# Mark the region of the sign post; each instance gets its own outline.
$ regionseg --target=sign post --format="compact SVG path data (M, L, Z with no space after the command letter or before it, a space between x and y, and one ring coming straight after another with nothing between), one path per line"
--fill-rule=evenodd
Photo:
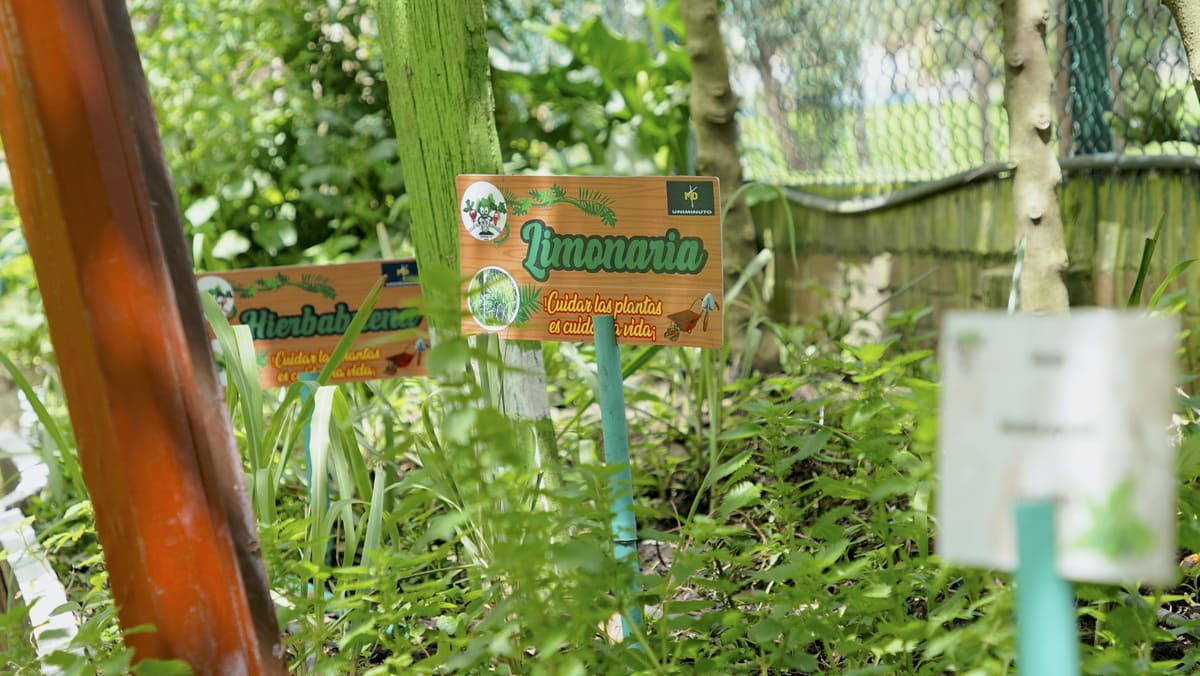
M489 332L507 338L547 341L594 341L606 463L622 468L612 479L614 552L618 561L630 560L636 574L640 570L636 554L636 524L632 509L632 484L618 343L719 348L723 344L721 235L718 181L709 177L458 176L461 265L465 279L463 332ZM641 624L642 611L639 605L622 618L625 637Z
M939 433L938 554L955 564L1016 571L1019 669L1024 674L1070 674L1079 672L1078 631L1069 579L1096 582L1170 584L1175 578L1175 457L1168 440L1176 377L1177 317L1147 317L1138 313L1080 309L1069 315L1038 316L975 312L949 313L944 320L940 340L942 376Z
M1015 576L1017 601L1016 606L1018 638L1018 665L1023 674L1079 674L1079 643L1071 586L1057 571L1055 551L1055 511L1053 501L1020 501L1015 508L1018 543L1018 565Z
M609 487L613 502L612 526L615 558L619 561L629 561L636 576L640 574L640 564L637 557L637 533L635 516L632 510L632 476L628 448L628 437L624 406L622 370L619 351L613 326L613 316L596 314L593 319L600 407L601 411L605 464L622 468L610 480ZM628 616L622 616L623 637L632 635L634 627L640 628L642 624L642 607L636 603L630 610Z
M318 385L319 374L331 360L337 362L336 350L364 298L372 294L381 277L384 283L356 341L335 366L328 384L424 374L423 354L428 348L427 328L418 278L418 264L413 259L368 261L337 265L272 267L197 274L197 283L201 292L210 294L231 324L245 324L251 331L261 387L267 389L299 381L305 384L300 394L302 406L311 396ZM314 481L311 453L311 422L306 422L302 430L309 505L313 505ZM329 500L327 492L322 501L327 508Z

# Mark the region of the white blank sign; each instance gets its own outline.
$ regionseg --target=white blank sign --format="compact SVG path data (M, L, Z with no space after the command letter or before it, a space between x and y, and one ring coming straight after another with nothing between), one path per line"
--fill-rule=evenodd
M939 352L942 380L939 429L937 552L949 563L1010 571L1016 564L1014 506L1021 499L1055 500L1058 572L1068 579L1107 582L1171 583L1177 573L1175 455L1168 438L1175 394L1178 321L1173 317L1149 317L1139 313L1095 309L1048 316L979 312L948 313L943 321Z

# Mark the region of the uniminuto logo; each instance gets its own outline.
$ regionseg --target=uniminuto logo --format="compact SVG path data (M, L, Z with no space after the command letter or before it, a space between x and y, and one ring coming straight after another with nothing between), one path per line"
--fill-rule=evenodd
M715 216L715 204L714 185L713 181L697 180L666 181L667 195L667 211L670 216Z

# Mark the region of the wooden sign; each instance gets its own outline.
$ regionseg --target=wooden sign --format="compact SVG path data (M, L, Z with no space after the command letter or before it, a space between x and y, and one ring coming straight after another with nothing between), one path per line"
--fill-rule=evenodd
M591 341L593 315L612 315L619 343L681 345L714 348L722 346L723 280L722 276L719 183L712 177L612 177L459 175L458 181L461 264L465 279L463 329L465 333L494 332L509 338L563 341Z
M417 277L418 268L415 260L384 260L333 265L273 267L198 274L196 279L201 291L212 295L232 323L250 327L258 360L260 380L264 388L283 386L298 380L301 373L321 371L363 300L380 277L386 278L383 291L355 344L336 369L330 383L335 383L424 374L423 353L430 347Z
M1064 578L1101 582L1172 582L1176 573L1176 521L1175 454L1168 441L1176 379L1177 318L1098 310L1074 310L1070 315L1036 316L995 313L948 313L940 337L942 380L939 433L938 549L941 556L952 563L997 569L1013 569L1017 559L1014 513L1018 501L1051 501L1055 506L1058 568Z

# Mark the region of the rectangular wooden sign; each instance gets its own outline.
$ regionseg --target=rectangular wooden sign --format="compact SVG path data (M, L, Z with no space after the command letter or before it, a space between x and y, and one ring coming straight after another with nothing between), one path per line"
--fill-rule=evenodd
M719 180L709 177L625 177L460 175L457 181L460 213L457 220L464 282L464 333L494 332L508 338L561 341L591 341L593 315L612 315L618 342L628 344L665 344L717 348L723 344L723 288Z
M948 563L1011 570L1016 564L1015 506L1021 500L1052 500L1056 506L1057 562L1063 578L1101 582L1172 582L1176 574L1176 454L1167 439L1175 397L1178 318L1148 317L1140 313L1079 309L1069 315L1037 316L976 312L947 313L939 340L942 375L939 432L938 551Z
M330 383L335 383L425 374L422 354L429 346L416 260L378 260L335 265L274 267L196 274L200 290L213 296L232 324L248 326L252 332L259 368L260 381L264 388L283 386L299 379L301 373L322 371L365 297L380 277L386 278L383 291L355 344L332 375Z

